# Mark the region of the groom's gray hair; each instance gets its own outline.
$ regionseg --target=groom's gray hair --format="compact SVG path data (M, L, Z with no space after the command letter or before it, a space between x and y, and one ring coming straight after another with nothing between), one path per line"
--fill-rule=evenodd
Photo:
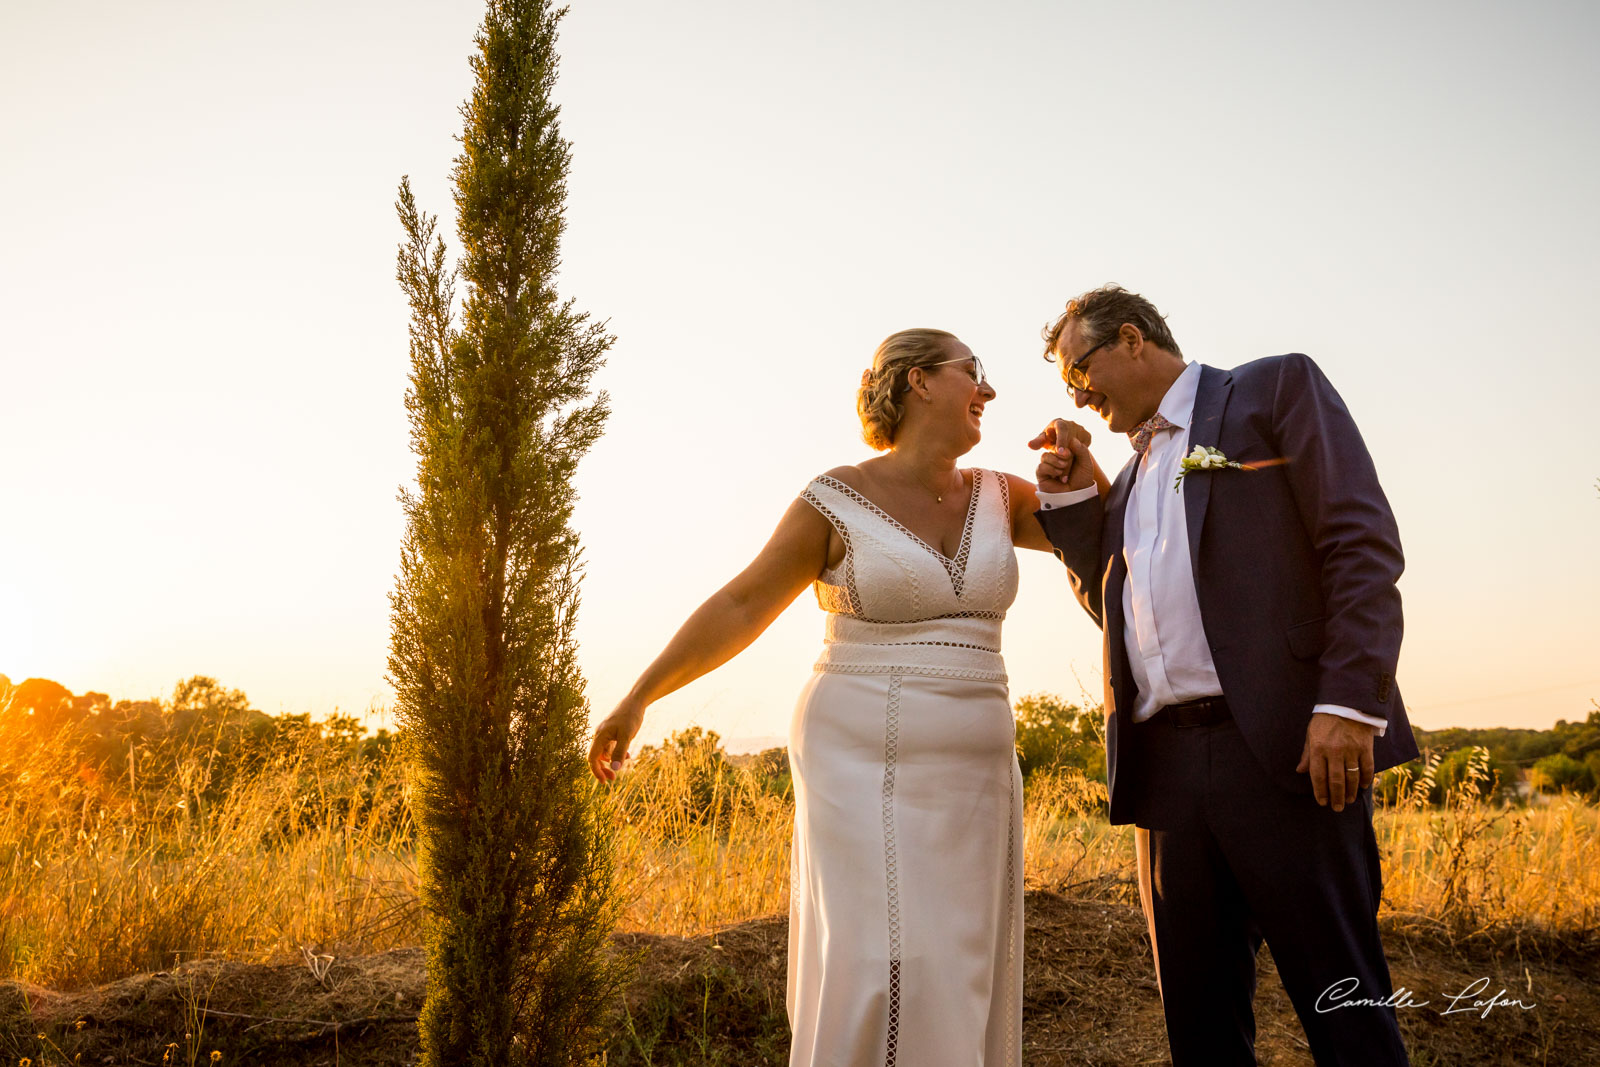
M1132 324L1140 330L1146 340L1181 357L1181 352L1160 312L1150 301L1115 284L1108 284L1081 294L1068 302L1064 312L1044 328L1042 336L1046 343L1045 358L1054 361L1062 333L1070 321L1079 320L1081 338L1090 348L1108 339L1125 323Z

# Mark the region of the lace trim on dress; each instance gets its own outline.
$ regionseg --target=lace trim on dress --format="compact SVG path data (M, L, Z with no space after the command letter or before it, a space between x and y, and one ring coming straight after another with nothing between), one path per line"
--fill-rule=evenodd
M1015 883L1016 831L1015 813L1016 799L1016 772L1008 767L1010 783L1006 868L1007 918L1007 973L1014 973L1017 946L1016 923L1016 897L1012 890ZM1008 980L1006 996L1006 1019L1005 1054L1007 1063L1015 1062L1015 1031L1014 1020L1017 1014L1015 1004L1016 991L1014 983Z
M967 563L970 553L982 482L982 470L974 469L972 473L973 484L961 540L956 559L960 573L947 567L955 594L959 598L963 592Z
M969 557L984 471L974 468L972 472L972 486L961 539L957 554L954 558L947 557L858 491L838 479L828 475L820 475L816 480L841 493L907 536L934 556L946 570L957 597L962 594L968 557Z
M826 612L862 617L861 604L855 581L853 544L847 524L808 488L800 495L824 516L838 533L845 547L845 554L838 567L831 570L825 570L815 585L819 606ZM843 571L844 585L823 580Z
M929 646L937 646L972 649L1000 654L1001 648L965 642L938 640L913 640L911 641L881 641L867 642L857 641L852 644L876 647Z
M882 789L882 817L885 846L889 951L889 996L885 1067L896 1067L899 1021L901 948L896 837L894 814L894 792L898 747L898 733L901 678L897 672L890 677L887 696L885 727L885 762Z
M991 610L972 610L928 616L915 619L879 619L866 616L855 611L830 608L824 605L825 609L837 614L848 615L862 622L893 626L953 619L973 618L978 619L1001 620L1005 619L1005 613ZM837 589L837 586L827 586L831 589ZM819 601L822 595L819 591Z
M970 618L1004 620L1005 612L978 609L939 614L914 620L874 618L866 615L861 607L862 601L856 585L855 550L848 523L808 487L800 496L826 518L845 544L845 554L838 566L823 571L814 585L819 605L826 612L845 615L866 622L892 625L911 621L922 622L950 619ZM836 479L824 475L814 479L862 503L936 557L950 574L955 593L960 596L964 588L966 559L960 559L961 571L959 578L949 570L953 563L859 494ZM967 557L970 553L973 523L977 510L969 505L968 518L959 557ZM1002 475L999 479L1005 515L1009 518L1009 485ZM973 501L977 499L982 471L975 469Z
M817 673L876 674L895 674L953 678L965 680L1006 682L1008 678L1004 670L972 668L952 668L919 665L869 664L854 664L831 662L819 662L813 665L813 671Z

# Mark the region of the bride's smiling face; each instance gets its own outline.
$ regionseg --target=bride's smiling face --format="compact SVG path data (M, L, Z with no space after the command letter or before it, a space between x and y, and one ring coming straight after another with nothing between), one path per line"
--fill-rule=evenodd
M986 404L997 396L996 391L986 380L982 366L968 346L958 341L951 341L947 347L943 363L914 369L921 382L912 382L912 388L924 394L933 423L942 429L957 426L967 436L969 448L981 439L981 420Z

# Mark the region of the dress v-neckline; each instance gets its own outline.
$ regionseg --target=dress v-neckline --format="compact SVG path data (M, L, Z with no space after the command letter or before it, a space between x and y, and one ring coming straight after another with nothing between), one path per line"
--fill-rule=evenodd
M955 558L947 556L862 493L838 479L826 474L818 479L840 491L916 543L939 560L949 574L959 596L970 552L983 471L973 468L971 488L959 546Z

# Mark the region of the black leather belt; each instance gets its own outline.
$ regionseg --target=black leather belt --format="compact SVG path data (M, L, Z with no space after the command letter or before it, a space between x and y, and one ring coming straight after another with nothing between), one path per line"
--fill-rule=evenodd
M1164 706L1152 717L1151 721L1163 719L1176 728L1187 728L1214 725L1228 720L1233 717L1223 696L1215 696Z

